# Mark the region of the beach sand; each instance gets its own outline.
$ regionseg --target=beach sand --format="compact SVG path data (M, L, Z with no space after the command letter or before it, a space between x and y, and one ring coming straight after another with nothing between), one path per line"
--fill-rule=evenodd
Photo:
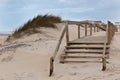
M107 70L103 72L102 70L101 72L102 64L100 63L69 63L63 64L59 63L59 55L63 53L64 48L65 44L65 37L63 40L59 51L57 56L55 60L55 69L54 73L52 77L49 77L49 58L52 56L59 38L61 32L61 28L56 29L48 28L42 28L43 33L41 34L34 34L30 36L26 36L21 39L14 40L14 41L10 43L6 43L6 44L0 47L0 54L1 52L0 59L0 80L120 80L120 52L120 42L119 44L120 38L120 32L117 32L112 41L110 51L110 58L108 59L109 63L107 65ZM72 35L70 38L71 40L76 38L78 37L74 34L74 35L71 33L76 33L77 34L74 29L78 29L77 28L75 25L72 25L72 27L70 30L70 34ZM10 45L17 44L19 45L11 47L7 47L6 46L8 44ZM0 38L0 42L3 43L4 39ZM76 28L73 29L73 27L76 27ZM6 47L5 50L3 47ZM83 32L84 34L84 30L82 30ZM61 26L62 24L58 25Z
M0 44L4 43L4 42L8 36L0 36Z

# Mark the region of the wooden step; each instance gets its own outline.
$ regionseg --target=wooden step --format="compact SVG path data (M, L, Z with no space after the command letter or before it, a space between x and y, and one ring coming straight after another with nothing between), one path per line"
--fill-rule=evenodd
M103 49L104 47L104 45L82 45L78 46L66 46L66 49ZM105 47L108 48L109 48L109 46Z
M65 60L61 60L60 63L102 63L102 61L77 61ZM107 62L108 64L108 61Z
M77 51L73 50L75 51L71 50L65 50L65 53L96 53L94 54L98 53L96 54L102 54L103 52L103 50L75 50ZM108 50L105 52L108 53L110 51Z
M66 58L102 58L102 54L101 56L79 56L67 55L61 55L61 57ZM106 57L107 59L107 56Z
M95 42L88 41L84 41L78 42L72 41L74 42L70 41L72 42L68 42L68 45L73 45L86 44L104 44L104 42L98 42L96 41L97 42L93 41Z

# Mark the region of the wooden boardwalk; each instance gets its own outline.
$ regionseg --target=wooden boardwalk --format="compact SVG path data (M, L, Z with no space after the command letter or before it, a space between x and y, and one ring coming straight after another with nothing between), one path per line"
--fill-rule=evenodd
M106 63L108 62L107 59L109 58L109 54L110 44L112 39L114 35L117 30L117 28L110 22L109 21L107 25L102 25L93 23L89 23L72 21L67 21L69 22L66 22L65 28L63 28L60 38L56 47L55 51L53 55L50 59L50 73L49 75L51 76L53 72L54 68L54 64L55 58L57 54L57 53L59 50L60 45L65 34L66 32L66 44L64 52L65 53L61 55L60 62L63 63L68 63L73 62L71 63L77 62L78 64L78 62L82 63L91 62L101 62L103 66L102 67L103 72L105 69L106 71ZM70 24L74 24L78 25L78 38L74 40L70 41L69 38L70 37L69 33L69 29L68 25ZM84 27L85 29L85 36L83 37L80 36L81 30L80 32L80 27ZM91 32L88 32L87 28L91 29L89 31ZM90 33L89 35L87 34ZM94 31L94 35L93 33Z

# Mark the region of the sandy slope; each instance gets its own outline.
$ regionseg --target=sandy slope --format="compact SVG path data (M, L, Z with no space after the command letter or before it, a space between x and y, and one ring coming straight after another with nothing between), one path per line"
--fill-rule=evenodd
M52 77L48 77L49 69L49 59L50 57L53 53L57 42L61 31L61 28L56 29L44 28L42 30L43 33L41 34L36 34L22 38L23 39L16 40L13 42L9 44L20 44L20 43L24 44L24 45L16 47L8 48L2 51L1 50L2 55L0 55L0 80L120 80L120 62L119 64L120 56L119 52L120 50L120 46L119 48L120 42L119 44L120 38L120 32L116 33L116 34L111 45L111 49L109 62L111 63L107 64L107 70L104 72L101 71L101 68L102 64L100 63L82 63L78 64L74 63L63 64L59 63L59 55L57 56L55 63L55 71L53 76ZM59 51L59 54L64 53L63 52L65 43L65 38L64 40ZM71 28L70 32L71 34L77 32L72 28ZM78 36L72 35L71 38L72 39L76 38ZM76 26L72 25L72 27L74 27L78 28ZM84 31L83 32L84 34Z
M108 58L109 64L107 64L107 70L103 72L104 71L101 71L102 64L100 63L85 63L77 64L79 63L75 64L76 63L72 64L73 63L69 64L60 64L56 62L56 67L57 65L55 72L55 77L54 75L55 80L120 80L120 61L119 63L120 59L120 46L119 48L120 44L119 45L120 37L120 32L117 32L116 35L115 35L111 45L110 56L109 60Z
M4 42L6 40L7 36L0 36L0 44Z
M0 53L2 53L2 55L0 57L0 80L51 80L53 79L48 76L49 74L49 59L51 55L52 55L55 48L56 44L58 40L58 38L61 32L61 27L57 28L59 29L43 28L41 28L42 32L42 34L36 34L29 36L23 38L18 40L14 40L14 41L9 43L5 43L5 46L4 46L4 43L1 47L7 47L6 46L8 44L12 45L17 44L25 44L22 46L9 48L1 50L1 48L0 49Z

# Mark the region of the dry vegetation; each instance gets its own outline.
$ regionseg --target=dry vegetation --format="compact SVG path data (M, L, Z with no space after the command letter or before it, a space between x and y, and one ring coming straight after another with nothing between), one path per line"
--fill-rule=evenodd
M53 23L60 23L61 22L61 18L59 16L47 15L37 15L39 16L35 17L31 20L30 20L22 26L14 31L12 35L8 37L7 41L11 39L12 38L19 38L26 34L32 34L37 32L41 32L37 30L38 28L43 27L48 27L55 28L55 24Z

